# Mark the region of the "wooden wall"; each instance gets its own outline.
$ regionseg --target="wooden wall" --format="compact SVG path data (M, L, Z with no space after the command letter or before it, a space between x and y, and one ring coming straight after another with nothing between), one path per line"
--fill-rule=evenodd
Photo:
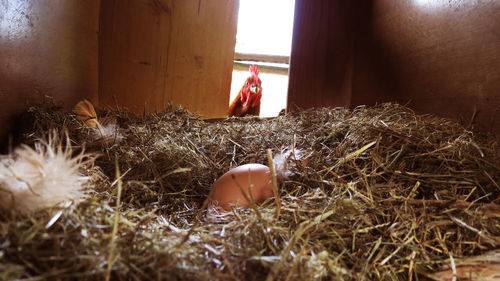
M41 102L44 98L69 109L79 100L85 97L95 101L97 97L98 60L97 59L98 44L99 0L90 1L14 0L0 1L0 102L2 106L0 113L0 138L3 142L6 136L15 128L15 117L26 109L29 105Z
M290 57L289 88L287 106L289 110L295 110L296 105L301 108L307 108L327 106L350 106L350 93L348 77L351 64L352 29L350 22L352 5L351 1L296 0L292 45L292 52Z
M4 108L0 112L0 142L6 144L8 135L15 131L17 116L30 106L47 100L70 110L79 100L86 98L101 106L124 106L141 114L145 107L150 111L163 109L170 101L208 118L226 116L229 99L233 56L235 42L238 0L205 1L201 0L137 0L123 1L115 0L63 1L41 0L0 0L0 100Z
M288 106L292 111L295 105L303 107L372 105L378 102L395 101L407 104L419 112L427 112L468 122L474 111L478 111L476 123L482 129L500 132L500 31L500 2L493 0L486 1L404 0L399 1L379 0L330 1L326 0L296 0L296 16L291 58Z
M103 105L114 106L116 102L138 112L163 109L170 100L208 118L225 116L228 104L238 5L238 0L205 1L201 0L62 1L42 0L0 0L0 100L4 106L0 114L0 139L12 131L14 117L32 104L48 99L69 109L80 99L88 98ZM296 0L296 16L291 61L288 107L351 106L387 101L410 102L410 106L420 112L429 112L468 121L474 110L478 110L477 122L482 128L500 131L500 34L500 3L495 0L476 1L414 0L353 0L349 1L313 0Z
M239 0L229 0L206 1L198 0L164 0L160 1L140 0L129 1L115 0L102 1L100 31L100 58L99 93L101 106L112 106L116 103L138 113L142 113L145 107L147 111L163 110L170 101L206 118L221 117L226 116L229 98L236 32L236 25Z

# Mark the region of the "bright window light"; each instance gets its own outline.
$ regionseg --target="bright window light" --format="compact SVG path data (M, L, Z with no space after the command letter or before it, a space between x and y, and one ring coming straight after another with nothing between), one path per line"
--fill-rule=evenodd
M289 56L291 51L292 32L294 12L294 0L240 0L240 5L238 18L237 39L235 51L241 53L267 54Z

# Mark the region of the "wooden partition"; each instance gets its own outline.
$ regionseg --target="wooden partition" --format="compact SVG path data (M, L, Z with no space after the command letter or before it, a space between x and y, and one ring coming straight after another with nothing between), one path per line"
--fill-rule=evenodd
M0 102L2 106L0 113L0 139L4 142L7 135L16 129L16 116L33 104L42 102L44 99L55 104L70 109L79 99L86 98L97 101L98 63L97 57L98 45L99 0L79 1L26 0L10 1L0 1Z
M238 5L238 0L203 1L199 0L131 0L81 1L19 0L0 2L0 100L5 107L0 113L0 135L2 139L15 128L13 118L32 104L48 99L69 109L80 99L87 98L104 106L125 106L138 113L163 109L171 101L207 118L226 116L234 51ZM352 106L389 101L407 103L419 112L428 112L461 120L465 123L477 112L476 123L484 129L500 131L500 34L500 5L497 1L393 0L296 0L296 15L290 67L288 107Z
M327 106L350 106L350 89L349 70L352 64L351 50L352 42L352 32L351 21L353 4L349 1L296 0L292 45L292 50L290 58L289 83L289 88L287 106L289 110L295 110L297 106L301 108L307 108Z
M102 1L100 31L100 106L124 106L135 112L163 110L170 102L176 105L180 105L206 118L227 116L236 32L237 15L239 2L235 0L202 1L198 0L164 0L160 1L138 0L127 1L117 0Z
M296 15L290 67L290 81L288 107L291 111L296 106L305 107L370 105L387 101L395 101L406 104L422 113L431 113L460 120L466 125L477 112L476 125L482 129L500 132L500 31L500 4L494 0L487 1L403 0L399 1L385 0L360 0L344 1L314 0L296 0Z

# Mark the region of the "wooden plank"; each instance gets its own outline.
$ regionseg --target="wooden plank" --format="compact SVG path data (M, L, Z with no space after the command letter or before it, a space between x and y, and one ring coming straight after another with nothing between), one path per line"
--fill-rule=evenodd
M289 56L268 55L262 54L256 54L240 53L236 52L234 56L234 60L237 61L258 61L262 62L275 63L288 64L289 62Z
M236 62L234 62L233 70L244 71L248 71L250 66L250 65L254 64L258 66L259 71L263 73L267 73L283 75L288 75L288 70L290 69L286 66L275 66L256 63Z
M24 0L0 2L0 101L3 107L0 113L0 139L18 129L16 122L16 117L30 106L41 102L45 100L70 110L82 97L97 102L98 80L98 54L99 0L80 1Z
M287 102L287 110L291 111L301 108L348 106L350 102L349 77L349 67L351 55L351 41L350 17L352 13L352 1L311 0L295 0L295 13L290 63L289 86Z
M113 106L115 102L135 112L163 110L170 101L206 118L222 117L226 115L229 99L236 32L237 14L239 1L235 0L204 1L198 0L165 0L159 1L137 0L126 1L116 0L102 1L101 14L100 45L100 100L104 105Z

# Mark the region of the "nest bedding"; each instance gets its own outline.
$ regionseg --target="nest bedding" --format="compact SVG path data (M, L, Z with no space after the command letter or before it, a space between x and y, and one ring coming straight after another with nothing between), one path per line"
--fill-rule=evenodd
M429 115L419 115L398 104L388 103L370 107L305 110L268 119L251 117L206 121L180 108L171 107L163 112L138 117L123 109L97 112L117 125L115 137L104 139L97 137L72 114L50 106L31 107L26 113L20 142L33 146L54 131L70 140L59 145L69 145L76 156L83 151L94 159L87 162L83 172L89 179L85 198L26 214L4 209L0 216L0 279L8 279L156 280L423 280L436 277L435 273L460 260L498 250L500 243L500 151L497 137L470 130L453 121ZM245 163L268 164L267 149L275 154L291 148L300 149L305 157L289 167L292 175L279 186L280 200L269 200L253 208L236 208L212 220L207 217L206 198L214 181L229 169Z

